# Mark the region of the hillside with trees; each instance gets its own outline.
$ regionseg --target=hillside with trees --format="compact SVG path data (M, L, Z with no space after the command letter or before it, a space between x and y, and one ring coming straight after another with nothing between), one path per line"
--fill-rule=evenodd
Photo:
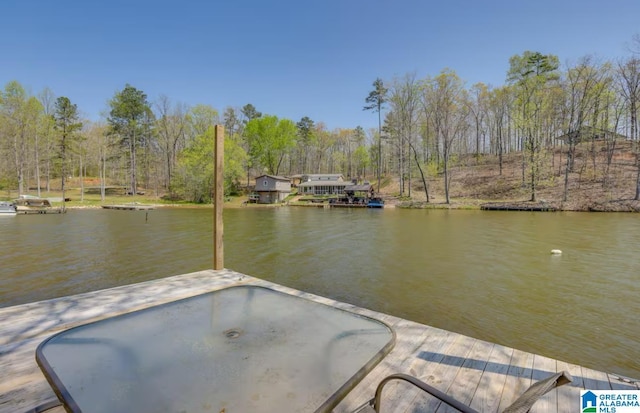
M362 108L375 115L379 127L366 130L358 126L329 130L322 121L304 117L297 121L259 112L252 104L222 110L206 105L175 102L165 95L151 101L145 92L127 84L110 98L104 120L80 119L72 97L56 96L49 88L32 95L19 81L10 80L0 92L0 189L33 194L63 190L65 180L90 177L99 182L102 195L110 185L124 186L131 195L141 191L160 197L199 203L212 202L213 124L225 125L225 194L242 195L253 183L253 178L264 173L287 176L306 173L341 173L348 179L372 182L378 191L411 205L468 203L494 201L552 203L562 209L635 210L640 199L640 155L638 123L638 102L640 98L640 38L636 38L629 56L610 62L587 56L562 66L558 56L529 51L511 57L504 85L467 84L451 68L422 78L413 73L387 80L375 79L370 92L363 91Z

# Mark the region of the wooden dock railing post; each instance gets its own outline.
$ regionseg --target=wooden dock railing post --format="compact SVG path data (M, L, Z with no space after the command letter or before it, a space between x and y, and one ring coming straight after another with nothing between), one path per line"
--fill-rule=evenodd
M214 249L213 260L213 270L220 270L224 268L223 249L223 214L224 192L224 127L221 125L215 125L214 170L214 179L215 185L214 204L213 245Z

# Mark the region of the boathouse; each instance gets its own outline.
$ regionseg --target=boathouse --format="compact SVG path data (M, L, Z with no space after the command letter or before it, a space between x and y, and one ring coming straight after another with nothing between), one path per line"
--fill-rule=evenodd
M291 183L290 179L284 177L271 175L263 175L256 178L255 191L254 191L258 196L258 203L265 204L272 204L282 202L291 192Z
M353 184L344 180L343 174L304 174L302 178L301 182L298 186L298 193L302 195L339 195L344 193L344 188Z
M354 184L347 185L344 189L344 194L336 197L332 197L329 201L329 205L336 207L343 206L358 207L356 206L366 207L370 199L373 198L374 193L373 186L366 182L360 185Z

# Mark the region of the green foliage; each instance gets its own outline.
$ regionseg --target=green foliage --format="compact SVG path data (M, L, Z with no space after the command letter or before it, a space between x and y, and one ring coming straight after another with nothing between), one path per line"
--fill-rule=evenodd
M436 176L440 173L441 164L435 160L431 160L433 161L428 162L426 166L426 175L429 176Z
M116 93L114 97L109 103L111 107L110 115L107 120L110 127L111 136L116 137L121 145L134 152L136 148L140 146L144 133L145 122L150 116L151 110L145 93L127 84L121 92Z
M197 203L210 203L211 201L214 186L213 177L214 166L213 161L214 143L213 128L209 128L204 134L196 136L191 142L189 146L185 148L178 160L175 178L172 188L182 199Z
M249 154L251 158L256 160L261 165L266 168L269 174L278 175L282 161L286 155L295 147L295 142L297 134L297 129L295 123L288 119L279 119L275 116L266 115L259 118L255 118L248 122L245 129L245 133L249 146Z
M449 160L449 166L456 166L459 164L460 156L458 153L454 153L450 155Z
M544 55L538 52L525 51L521 56L517 55L512 56L509 60L510 68L507 75L507 80L511 83L520 83L530 79L535 79L541 76L546 81L558 78L558 74L556 71L559 67L559 60L557 56L553 55Z
M178 161L176 177L172 190L181 198L196 203L210 203L215 189L213 180L214 166L214 149L215 131L212 125L202 134L196 136L182 153ZM226 135L224 146L224 178L225 196L233 194L237 191L238 184L243 174L243 165L246 159L246 153L237 140L236 136Z
M363 171L370 166L370 159L369 154L365 146L358 146L355 150L353 154L354 163L355 163L357 171Z
M347 168L347 155L342 152L336 151L331 153L331 158L332 162L334 165L338 165L339 168L346 170ZM353 178L353 176L348 176L349 179Z
M1 103L8 113L14 112L27 100L27 95L24 89L20 83L14 80L9 82L5 85L5 89L1 97Z
M113 99L109 102L111 109L108 121L114 131L121 134L125 139L130 138L133 131L140 124L143 117L150 109L146 94L142 91L135 88L128 83L121 92L116 93Z
M314 138L314 121L309 118L310 117L304 116L296 125L298 132L298 139L299 143L306 147L311 144Z
M26 179L29 175L28 169L32 163L31 155L37 152L38 127L43 114L43 107L35 97L29 95L18 81L11 81L6 84L4 91L0 91L0 174L12 174L18 186L19 194L24 192Z
M544 55L538 52L525 51L521 57L517 55L510 58L510 68L508 74L508 81L513 85L518 109L513 112L515 124L524 140L524 149L526 153L527 171L531 196L531 201L535 201L537 186L540 179L541 159L540 153L543 146L543 126L553 115L553 95L550 91L560 76L557 71L559 64L557 56L551 55Z
M119 145L126 153L129 159L130 191L134 195L137 190L137 149L142 145L150 130L153 122L153 114L151 110L145 93L128 84L121 92L116 93L112 100L109 102L111 109L108 119L108 123L110 126L110 136L114 137Z
M5 186L28 190L37 182L51 184L68 166L69 176L81 168L90 175L104 177L115 185L123 185L129 172L131 188L136 188L137 173L144 177L147 190L172 190L198 202L209 201L211 190L211 126L223 120L226 129L225 172L225 191L228 195L238 189L240 182L262 173L319 173L334 172L368 179L383 172L399 178L403 192L409 170L412 178L447 174L457 155L469 165L484 163L482 155L499 155L501 169L508 155L519 151L517 165L523 169L516 174L534 195L537 186L544 187L552 171L548 163L561 170L545 151L558 145L557 137L573 130L579 139L563 138L563 151L585 140L583 130L603 130L603 135L591 133L586 139L593 139L593 166L585 172L599 170L611 186L618 166L610 156L600 170L596 167L596 139L603 139L611 156L618 150L631 126L631 138L637 137L637 108L631 101L638 95L629 88L637 83L638 58L602 65L596 60L584 59L560 73L558 57L527 51L511 58L506 87L491 88L479 83L468 89L454 71L447 69L433 77L417 80L410 74L385 86L381 79L376 79L362 109L379 114L378 129L327 129L323 123L305 116L296 123L273 116L264 116L250 103L241 108L226 107L222 117L215 108L205 105L171 107L158 105L159 122L155 123L146 94L129 85L114 94L108 109L109 140L101 131L95 134L87 130L87 145L79 145L72 140L81 137L80 133L65 134L66 127L79 121L66 121L65 109L54 115L52 92L39 94L37 100L17 81L9 82L0 92L0 178ZM381 128L381 111L388 105L385 128ZM83 156L69 155L83 149ZM572 155L566 164L579 159ZM474 150L476 158L467 157Z
M353 131L353 141L359 145L363 145L365 142L366 135L364 129L360 126L356 126L356 127Z
M76 136L77 131L81 129L83 124L79 120L79 116L76 104L72 104L68 97L58 97L55 104L54 122L54 129L59 132L61 151L64 152L68 147L64 147L70 142L64 142L68 139Z
M17 185L17 181L11 176L5 176L0 178L0 190L15 188Z
M229 135L231 134L225 136L224 152L224 173L225 195L233 195L237 194L240 182L244 174L244 165L246 164L248 156L241 143L237 135Z
M196 136L199 135L203 135L207 132L209 128L219 123L219 116L218 111L209 105L199 104L190 109L187 115L187 121L191 128L192 135Z
M67 173L67 167L69 152L73 150L74 146L80 138L77 132L82 128L82 122L79 121L79 115L77 109L77 105L71 103L69 98L62 96L57 99L55 103L54 122L54 130L56 130L58 137L57 141L58 145L58 158L61 164L62 192L64 198L65 184L65 180Z
M388 91L388 90L384 85L382 79L378 78L372 84L374 88L369 94L365 100L365 102L368 104L364 106L363 110L372 110L376 112L380 113L382 107L387 100L386 96Z
M227 107L224 112L223 116L223 120L226 133L230 135L237 134L241 134L242 124L238 118L236 111L233 107Z
M244 123L246 124L252 120L258 118L262 117L262 113L258 111L257 110L253 105L249 103L242 107L241 111L245 118Z

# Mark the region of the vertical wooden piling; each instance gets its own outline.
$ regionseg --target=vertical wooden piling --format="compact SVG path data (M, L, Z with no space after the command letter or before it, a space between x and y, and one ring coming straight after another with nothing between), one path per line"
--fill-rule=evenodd
M214 213L213 244L214 249L213 260L213 270L221 270L224 268L223 249L223 213L224 191L224 127L221 125L215 125L215 132L214 167L214 180L215 184L214 205Z

